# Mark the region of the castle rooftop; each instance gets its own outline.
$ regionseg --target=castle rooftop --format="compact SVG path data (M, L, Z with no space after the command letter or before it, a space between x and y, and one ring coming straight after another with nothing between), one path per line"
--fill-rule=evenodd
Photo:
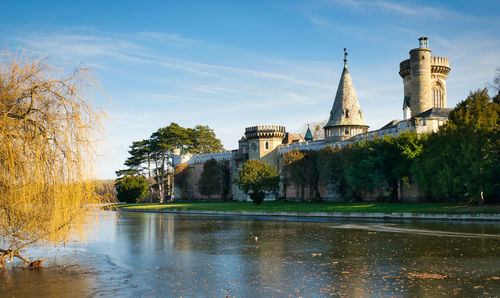
M366 122L364 121L358 100L347 66L347 59L344 57L344 67L337 90L333 106L330 113L330 117L328 122L325 126L325 128L337 126L367 126ZM346 52L344 56L348 56Z

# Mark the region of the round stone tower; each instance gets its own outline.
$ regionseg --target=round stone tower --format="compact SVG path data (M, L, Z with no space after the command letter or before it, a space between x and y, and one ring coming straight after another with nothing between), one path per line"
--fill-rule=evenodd
M410 59L405 60L400 63L400 75L403 79L404 87L404 99L403 103L404 117L406 119L435 107L440 108L446 107L446 82L447 76L450 70L448 59L443 57L432 57L427 37L421 37L419 40L419 47L410 51Z

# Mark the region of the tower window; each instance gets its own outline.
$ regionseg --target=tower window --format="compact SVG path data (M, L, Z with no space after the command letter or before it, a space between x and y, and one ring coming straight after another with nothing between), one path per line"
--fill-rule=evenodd
M444 107L444 101L443 90L440 85L439 83L435 85L434 86L432 90L433 98L433 107L437 107L442 108Z
M349 129L345 129L345 135L349 135Z
M265 149L268 150L269 148L269 143L267 140L265 144Z
M347 109L346 108L345 113L346 118L349 118L349 110Z

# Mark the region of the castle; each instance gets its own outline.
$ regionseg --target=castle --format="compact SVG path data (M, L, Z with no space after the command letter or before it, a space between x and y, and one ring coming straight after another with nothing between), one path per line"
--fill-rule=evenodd
M419 47L409 51L410 58L401 62L399 73L403 80L404 91L403 104L403 120L393 120L378 130L368 131L368 126L364 120L363 116L347 65L347 52L344 48L344 64L342 73L328 121L324 127L325 137L321 140L314 140L309 127L304 137L287 132L284 126L270 125L263 125L247 127L243 136L239 141L238 148L234 150L207 154L187 154L181 155L179 150L174 151L174 165L187 164L189 173L189 192L174 187L174 195L176 199L206 199L199 193L198 186L204 162L213 159L228 165L231 181L237 176L240 169L247 160L259 159L268 162L279 170L283 155L287 152L295 150L320 150L328 145L332 146L341 147L356 141L370 140L377 136L396 135L405 131L412 131L418 133L434 132L447 121L450 109L445 108L447 95L446 88L446 81L450 68L448 59L443 57L432 57L427 37L420 37L419 42ZM335 201L342 200L333 186L325 185L320 185L319 190L321 197L326 200ZM230 182L231 186L228 195L234 200L247 200L248 198L235 184ZM296 194L289 188L281 187L279 197L293 198ZM412 193L408 190L408 200L411 200ZM274 198L276 194L268 194Z

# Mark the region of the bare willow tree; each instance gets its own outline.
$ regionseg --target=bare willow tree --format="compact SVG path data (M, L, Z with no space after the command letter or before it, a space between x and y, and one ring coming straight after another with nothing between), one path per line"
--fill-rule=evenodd
M99 119L103 115L87 101L95 81L86 69L77 68L68 73L51 65L44 59L33 59L22 53L13 55L3 51L0 56L0 268L17 257L33 267L41 266L44 260L30 260L21 254L23 249L31 245L65 244L70 241L84 239L86 229L97 217L96 204L104 203L107 199L95 191L95 185L91 178L96 134L100 129Z

